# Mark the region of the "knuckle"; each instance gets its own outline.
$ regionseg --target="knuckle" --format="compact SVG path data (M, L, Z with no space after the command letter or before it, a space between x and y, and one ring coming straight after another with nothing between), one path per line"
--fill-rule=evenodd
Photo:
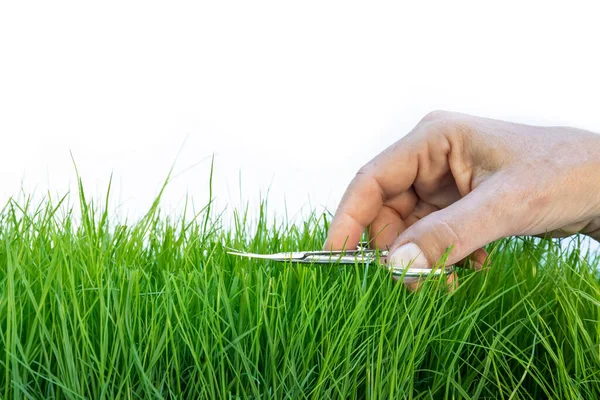
M370 164L365 164L359 168L355 174L355 178L362 177L360 176L368 175L370 172Z
M447 119L455 114L449 111L441 110L434 110L429 112L422 118L421 123L427 123L434 122Z
M435 139L442 136L453 141L461 140L471 138L474 131L471 119L466 115L454 112L441 110L436 110L428 113L419 123L418 130L424 133L425 137L429 139Z
M362 184L366 181L371 179L372 173L372 168L369 164L365 164L365 165L359 168L352 179L352 184L357 185Z
M385 201L386 195L380 182L377 176L376 171L370 163L361 167L356 173L353 179L352 178L351 186L355 188L360 188L360 191L368 197L379 197Z
M431 122L427 124L428 129L423 132L422 136L423 140L429 143L435 143L437 148L441 141L442 143L446 136L446 130L442 129L443 128L442 123L438 122Z

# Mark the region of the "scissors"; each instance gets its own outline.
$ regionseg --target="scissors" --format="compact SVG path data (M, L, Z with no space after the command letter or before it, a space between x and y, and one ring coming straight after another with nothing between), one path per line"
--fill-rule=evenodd
M270 254L262 254L248 253L235 250L227 252L231 255L250 258L270 260L278 262L288 262L304 264L367 264L377 261L378 256L385 261L389 254L388 250L377 251L366 247L367 243L361 242L355 250L327 251L312 251L286 252ZM430 275L450 275L454 270L452 266L441 268L411 268L413 267L392 266L383 264L387 269L391 271L393 276L405 278L410 277L424 277Z

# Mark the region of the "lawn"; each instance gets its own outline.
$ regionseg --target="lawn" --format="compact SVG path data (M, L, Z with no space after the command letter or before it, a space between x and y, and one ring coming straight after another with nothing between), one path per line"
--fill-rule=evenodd
M264 398L365 398L369 399L416 398L600 398L600 302L599 257L581 252L576 240L568 249L554 241L517 238L506 239L490 245L491 262L483 273L461 268L459 288L450 294L440 279L430 278L419 292L412 293L390 279L390 272L379 266L300 266L230 257L227 248L259 252L320 248L325 238L329 216L314 214L293 225L267 218L266 204L258 205L259 215L231 211L234 223L226 227L211 207L173 219L161 214L158 200L141 221L117 223L103 202L95 205L80 192L80 204L73 209L66 201L10 201L3 209L0 220L0 398Z

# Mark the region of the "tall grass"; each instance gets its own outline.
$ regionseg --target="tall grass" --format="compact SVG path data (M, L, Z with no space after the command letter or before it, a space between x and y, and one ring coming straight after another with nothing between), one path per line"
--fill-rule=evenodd
M451 294L437 278L429 279L421 290L413 294L391 280L388 272L378 266L300 266L228 257L227 247L257 252L320 248L326 236L327 216L313 214L301 224L289 225L268 222L264 203L259 218L249 221L248 212L235 213L233 227L225 228L207 207L195 216L173 220L161 215L157 201L146 216L138 222L117 224L103 207L86 200L82 190L79 216L65 203L9 202L0 215L0 397L5 398L354 398L600 398L600 286L597 257L583 255L576 244L565 250L555 242L524 239L505 239L491 246L493 260L485 272L460 271L460 286Z

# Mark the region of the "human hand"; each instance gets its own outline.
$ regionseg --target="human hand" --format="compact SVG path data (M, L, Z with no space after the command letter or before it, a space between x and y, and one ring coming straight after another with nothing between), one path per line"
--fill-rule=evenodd
M450 112L438 111L429 114L406 136L388 148L360 169L348 187L332 221L324 248L330 250L355 247L366 228L375 248L390 248L389 264L406 267L411 261L414 268L430 268L452 246L447 263L454 264L469 257L479 269L487 256L482 247L499 238L516 235L545 235L557 237L582 232L600 240L600 135L574 128L529 126ZM412 290L420 284L415 278L404 282ZM455 281L456 275L448 277L448 283Z

